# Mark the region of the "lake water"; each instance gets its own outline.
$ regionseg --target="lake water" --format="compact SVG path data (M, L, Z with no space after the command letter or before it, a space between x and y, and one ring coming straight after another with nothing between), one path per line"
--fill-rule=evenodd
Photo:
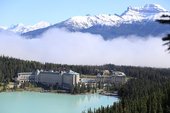
M82 111L86 111L89 108L97 108L101 106L102 105L103 106L112 105L113 103L118 101L118 98L109 96L105 96L97 94L78 95L62 94L45 93L33 92L4 92L0 93L0 113L82 113Z

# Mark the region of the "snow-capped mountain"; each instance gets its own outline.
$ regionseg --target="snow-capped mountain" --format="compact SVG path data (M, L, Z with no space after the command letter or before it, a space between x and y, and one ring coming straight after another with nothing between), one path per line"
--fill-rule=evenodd
M77 16L67 19L67 20L60 23L59 22L60 26L65 26L70 28L79 29L85 29L95 25L102 25L111 26L115 26L121 23L133 22L136 21L149 20L153 20L157 19L161 15L165 13L169 13L169 12L159 5L155 4L148 4L143 7L139 8L135 7L128 7L126 11L121 15L113 14L115 15L110 15L104 14L92 16L89 15L85 16Z
M21 23L16 25L12 25L11 27L7 28L7 30L12 31L16 33L24 33L35 30L42 28L44 28L50 26L50 24L49 23L44 21L40 21L40 22L34 25L25 25Z
M116 14L110 15L112 14L103 14L91 16L91 15L82 16L78 16L72 17L66 20L56 24L49 26L48 22L45 25L42 21L42 24L38 24L33 26L29 26L19 25L14 27L10 29L11 31L18 32L22 33L22 35L33 38L39 35L52 28L62 28L66 29L71 32L77 31L80 32L86 32L94 34L98 34L104 37L104 39L111 39L117 37L123 36L134 35L145 37L150 36L155 36L170 32L170 26L168 25L163 25L157 22L156 21L156 20L161 18L162 15L170 15L170 12L165 9L159 5L155 4L148 4L142 7L128 7L127 10L120 15Z
M143 7L140 8L136 7L128 7L126 11L123 14L119 15L116 14L112 15L108 14L110 15L105 14L92 16L79 16L73 17L63 22L59 23L61 25L58 25L64 27L69 28L74 28L75 30L80 29L86 29L96 25L114 26L117 26L123 23L130 23L138 21L149 20L154 20L159 19L162 14L170 14L170 12L169 12L165 9L159 5L155 4L148 4Z

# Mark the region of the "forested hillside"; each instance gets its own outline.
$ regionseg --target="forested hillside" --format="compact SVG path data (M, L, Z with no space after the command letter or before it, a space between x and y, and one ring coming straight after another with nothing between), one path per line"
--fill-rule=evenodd
M150 68L130 67L124 67L124 66L121 68L125 69L128 75L134 77L134 78L130 80L124 86L123 85L119 91L120 101L119 103L115 103L111 106L105 107L107 108L102 107L96 110L93 110L89 109L88 113L170 113L170 70L168 69L156 69Z

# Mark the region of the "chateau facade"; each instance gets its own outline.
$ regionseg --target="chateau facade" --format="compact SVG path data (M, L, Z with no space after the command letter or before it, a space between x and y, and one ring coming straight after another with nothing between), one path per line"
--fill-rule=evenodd
M80 77L79 73L73 72L75 71L70 70L67 72L61 72L45 71L41 71L37 70L36 72L26 72L18 73L18 77L16 78L16 81L20 82L18 83L21 84L25 82L31 82L40 83L46 85L56 85L62 87L66 89L69 89L73 87L80 82Z
M18 78L17 76L16 81L20 84L27 82L38 83L43 84L49 86L57 86L64 89L70 89L74 88L75 85L79 83L84 83L86 85L106 84L114 84L115 86L119 86L125 84L127 80L127 79L126 75L122 72L117 71L113 71L110 73L105 71L103 74L99 74L95 77L91 78L80 78L80 74L73 71L72 70L59 72L58 71L52 72L54 71L41 71L37 70L36 72L26 72L18 73Z

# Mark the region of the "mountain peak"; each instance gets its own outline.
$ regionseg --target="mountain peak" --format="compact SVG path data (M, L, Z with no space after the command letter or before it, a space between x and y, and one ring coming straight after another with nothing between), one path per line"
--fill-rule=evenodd
M127 10L121 15L122 17L123 18L128 21L134 20L135 21L139 21L145 19L154 19L154 16L159 14L160 13L165 13L168 11L161 6L157 4L147 4L142 7L131 7L131 6L127 8Z
M9 29L12 29L18 27L23 27L25 25L22 23L18 23L20 24L14 24L9 27Z
M167 10L161 6L157 4L147 4L142 8L149 11L162 12L166 12Z
M128 7L128 8L126 12L129 11L133 11L145 13L154 13L167 12L167 10L161 6L157 4L147 4L142 7L130 7L132 6Z
M36 24L29 27L32 28L29 30L32 30L46 27L50 26L50 23L49 23L45 21L41 21Z
M36 24L32 26L40 26L44 27L45 26L49 26L51 24L45 21L41 21Z

